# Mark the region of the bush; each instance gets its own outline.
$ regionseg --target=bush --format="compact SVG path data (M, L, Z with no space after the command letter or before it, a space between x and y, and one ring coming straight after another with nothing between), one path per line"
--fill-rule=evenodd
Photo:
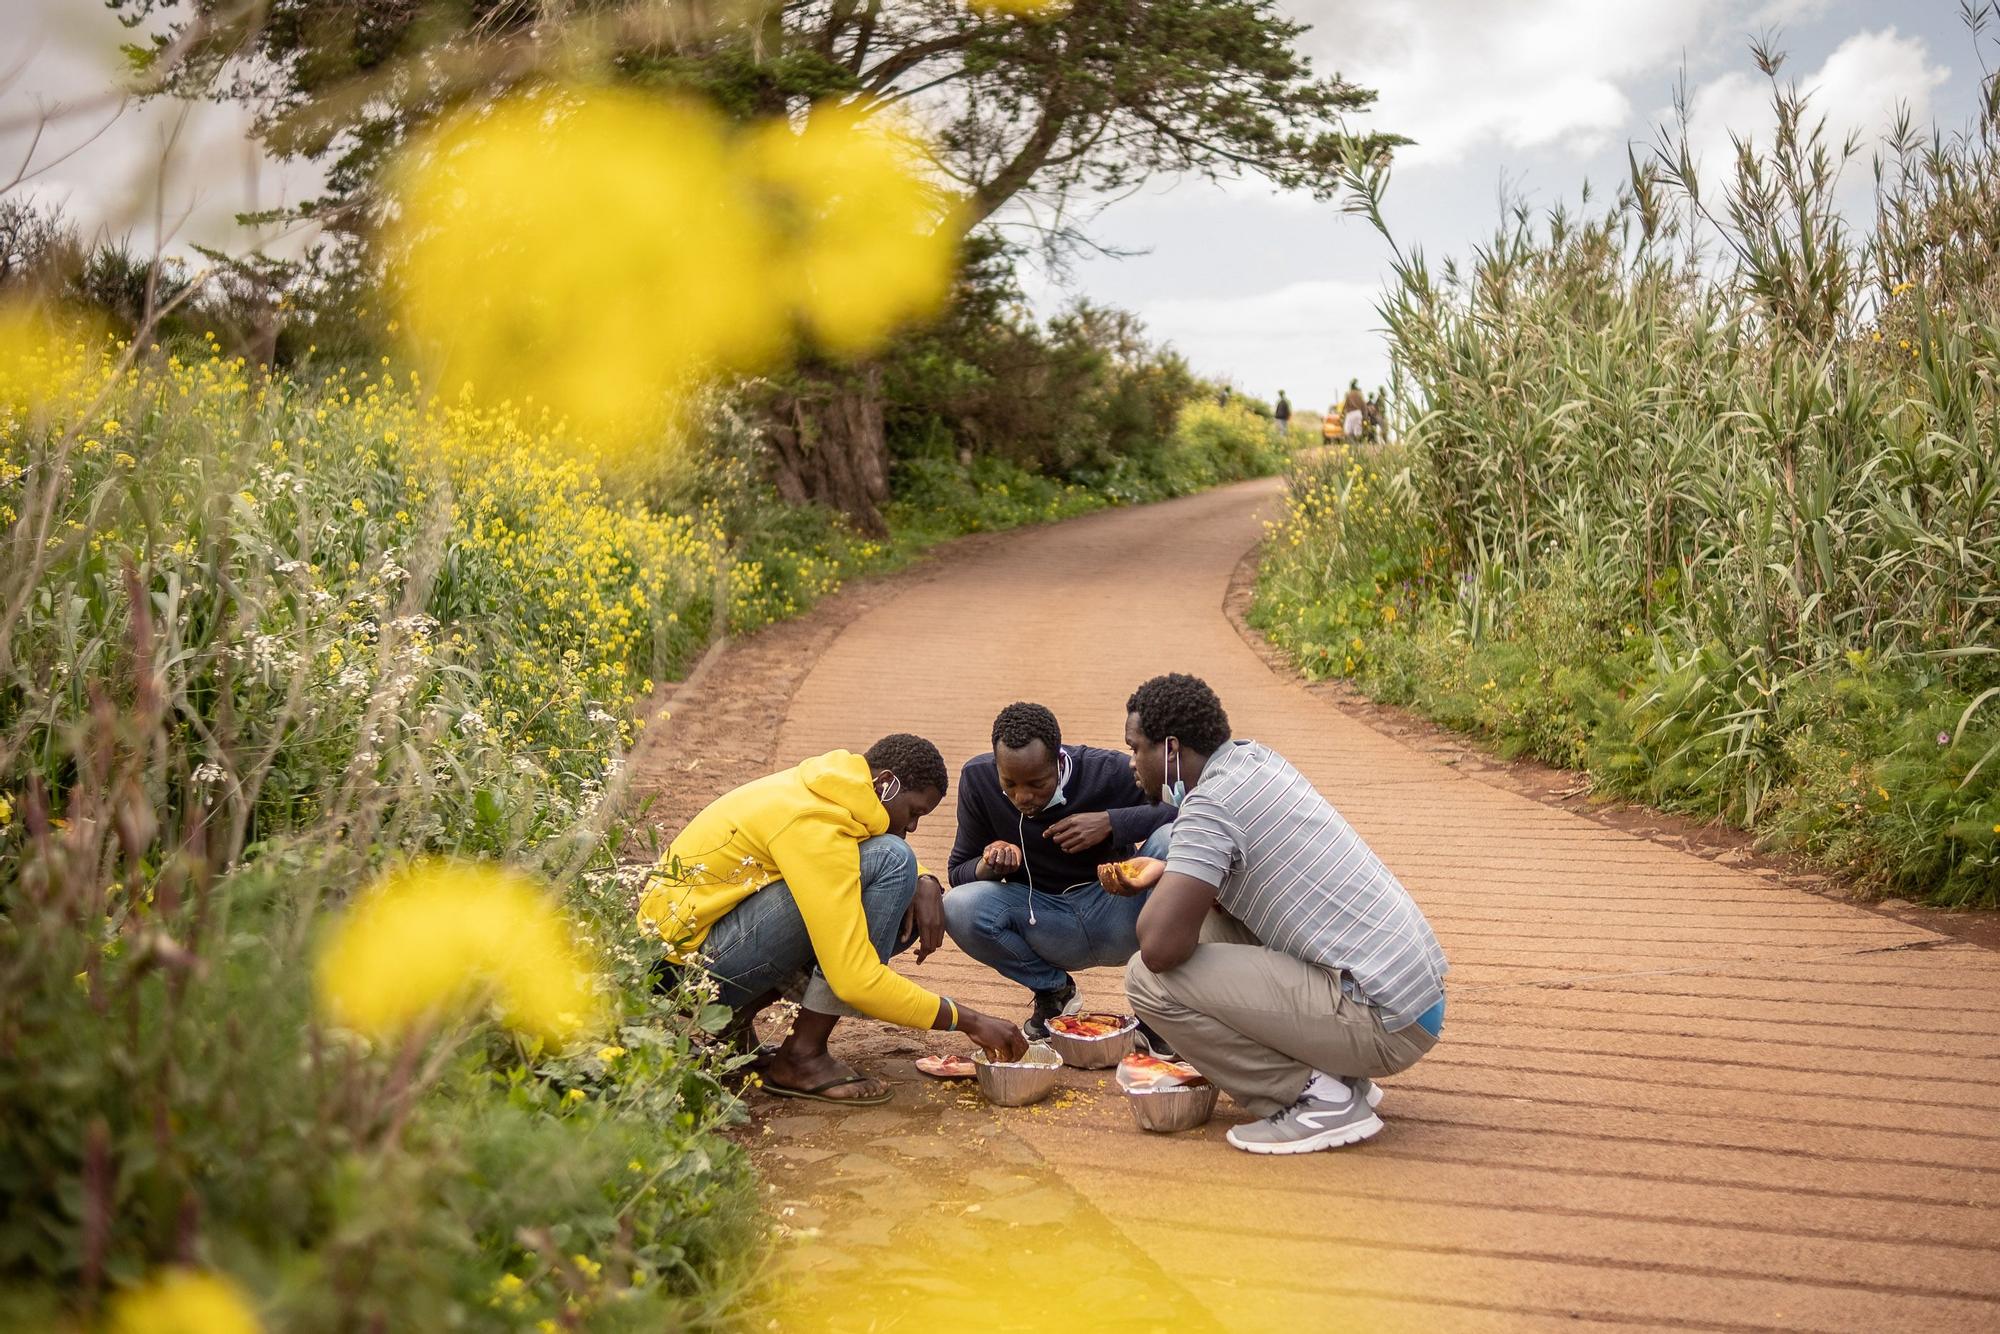
M722 539L710 520L664 517L615 500L532 421L422 401L407 382L357 374L312 387L262 377L220 353L124 364L90 341L25 337L0 374L0 494L8 551L0 600L19 611L0 639L0 1105L10 1131L0 1152L0 1323L27 1328L82 1314L159 1264L189 1264L230 1274L277 1328L446 1327L552 1319L634 1328L710 1322L739 1301L758 1230L744 1157L717 1132L739 1114L704 1035L719 1019L698 994L654 999L602 809L653 672L675 672L704 640ZM499 856L546 870L597 943L616 1020L603 1038L558 1052L469 1021L377 1049L324 1024L312 1003L315 945L336 909L383 865L435 850Z

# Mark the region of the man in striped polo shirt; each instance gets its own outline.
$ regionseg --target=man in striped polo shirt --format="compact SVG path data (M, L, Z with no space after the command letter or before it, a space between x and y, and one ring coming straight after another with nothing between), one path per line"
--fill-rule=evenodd
M1232 740L1227 716L1212 690L1195 676L1172 674L1149 679L1129 699L1126 738L1137 780L1149 797L1179 805L1166 860L1108 864L1100 876L1111 892L1151 892L1136 925L1140 949L1127 968L1127 993L1136 1011L1203 1074L1260 1118L1229 1131L1230 1144L1256 1154L1302 1153L1357 1142L1380 1131L1378 1078L1405 1070L1435 1046L1443 1027L1445 957L1427 921L1406 890L1324 797L1282 757L1255 741Z

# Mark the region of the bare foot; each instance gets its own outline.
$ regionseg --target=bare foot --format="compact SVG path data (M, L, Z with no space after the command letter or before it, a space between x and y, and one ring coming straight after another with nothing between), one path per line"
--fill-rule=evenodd
M804 1056L781 1048L760 1071L764 1084L800 1091L817 1089L834 1081L858 1075L852 1067L823 1051L811 1056ZM825 1089L821 1096L834 1100L879 1098L888 1091L888 1086L872 1076L861 1076L856 1082L834 1085Z

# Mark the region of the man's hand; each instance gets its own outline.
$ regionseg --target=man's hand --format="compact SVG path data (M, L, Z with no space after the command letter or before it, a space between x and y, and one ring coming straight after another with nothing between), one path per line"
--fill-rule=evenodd
M1101 864L1098 870L1099 884L1109 893L1116 896L1131 896L1146 891L1159 882L1166 869L1165 861L1149 857L1136 857L1126 861Z
M920 964L941 945L945 932L945 922L942 905L944 888L934 876L926 875L918 879L914 897L904 919L900 935L908 936L914 928L916 934L915 961Z
M1022 864L1022 851L1018 846L1004 841L994 841L987 846L982 854L978 869L980 879L993 879L1002 878L1011 871L1018 870Z
M1026 1054L1028 1042L1017 1025L977 1011L960 1007L958 1029L969 1037L995 1061L1016 1061Z
M1112 834L1112 826L1109 814L1105 812L1082 812L1064 818L1051 825L1045 835L1065 852L1077 853L1109 840Z

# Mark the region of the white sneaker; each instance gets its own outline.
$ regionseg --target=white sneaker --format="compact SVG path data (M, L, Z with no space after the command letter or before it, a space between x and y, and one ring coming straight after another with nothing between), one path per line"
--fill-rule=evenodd
M1244 1151L1261 1154L1301 1154L1355 1143L1377 1134L1383 1127L1366 1098L1358 1093L1337 1104L1304 1094L1291 1106L1261 1120L1235 1126L1225 1135L1229 1143Z

